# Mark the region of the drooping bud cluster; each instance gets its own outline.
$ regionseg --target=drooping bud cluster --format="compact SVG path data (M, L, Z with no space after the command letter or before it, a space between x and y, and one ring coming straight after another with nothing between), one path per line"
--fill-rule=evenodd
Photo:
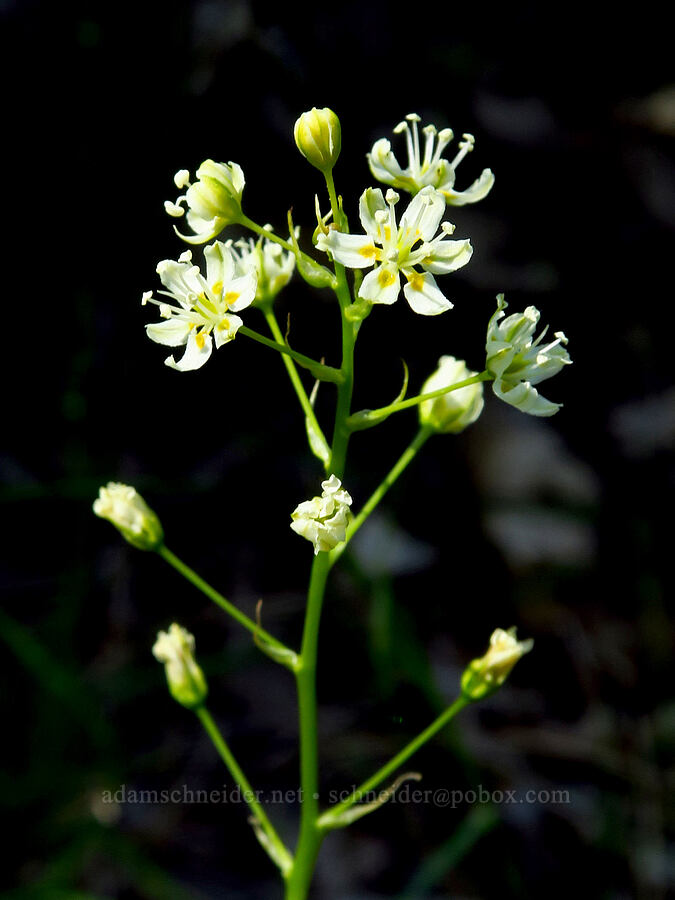
M163 544L163 529L157 516L133 487L121 483L109 482L106 486L100 488L98 497L93 504L93 510L96 515L109 521L117 528L125 539L139 550L156 550Z

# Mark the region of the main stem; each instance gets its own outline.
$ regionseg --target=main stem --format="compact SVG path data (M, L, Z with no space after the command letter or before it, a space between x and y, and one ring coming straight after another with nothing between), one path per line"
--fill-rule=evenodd
M296 673L300 739L301 813L299 837L292 868L286 879L286 900L306 900L318 853L324 835L317 825L319 814L318 731L316 676L320 618L327 578L331 563L328 552L319 552L314 559L311 572L301 652ZM357 331L355 324L347 320L344 311L351 302L351 294L343 267L336 263L337 293L341 311L342 329L342 381L337 386L338 394L331 452L330 473L343 479L350 432L346 422L350 414L354 374L354 348ZM335 218L338 206L331 175L326 177Z
M286 900L304 900L308 891L323 836L317 825L319 809L318 749L317 742L318 732L316 688L316 674L320 617L329 566L328 553L322 552L315 556L311 572L300 660L296 673L298 700L300 739L301 812L300 831L293 866L287 881Z

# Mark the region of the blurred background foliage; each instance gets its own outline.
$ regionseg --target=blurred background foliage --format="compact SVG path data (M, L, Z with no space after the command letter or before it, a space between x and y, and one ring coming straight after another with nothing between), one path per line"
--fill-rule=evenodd
M283 230L289 206L309 241L318 181L291 141L295 117L313 105L334 107L343 124L343 152L335 176L354 223L360 191L371 183L364 154L408 112L477 137L475 152L460 167L460 188L490 165L497 185L483 203L448 215L476 247L472 263L447 281L456 309L434 322L413 316L405 303L373 312L360 335L356 408L387 403L397 392L405 357L415 392L445 352L482 369L484 332L499 290L516 311L533 302L554 330L566 330L574 363L543 392L566 406L552 421L526 418L487 395L484 417L460 438L434 438L335 571L325 611L320 672L322 781L326 795L362 780L454 698L463 665L483 651L492 628L514 625L536 645L501 692L475 708L413 760L427 790L567 790L570 803L441 806L396 802L327 840L316 875L316 899L550 897L663 898L673 890L673 626L666 595L672 548L673 438L675 431L671 320L675 109L672 39L659 4L645 3L628 15L599 3L438 4L414 9L376 2L302 5L221 0L151 3L3 1L0 5L5 120L3 188L9 252L4 267L6 321L0 499L5 523L0 627L3 740L4 900L279 897L275 874L253 839L242 804L104 804L104 790L222 789L229 780L194 718L172 702L150 650L156 631L176 619L192 631L211 685L211 709L257 788L289 790L297 786L294 687L231 622L154 557L132 550L90 512L99 485L111 479L134 484L162 517L169 546L250 615L262 596L265 627L298 643L309 553L287 526L289 511L317 487L320 469L305 449L300 413L276 355L241 338L196 374L180 375L162 366L164 352L145 338L141 291L156 288L155 262L182 252L161 203L175 196L172 175L209 157L244 165L246 212ZM415 432L413 411L354 438L346 484L360 506ZM294 281L278 302L295 348L336 361L336 316L330 302ZM290 837L298 810L290 806L270 813ZM323 386L317 403L320 417L331 407L331 387Z

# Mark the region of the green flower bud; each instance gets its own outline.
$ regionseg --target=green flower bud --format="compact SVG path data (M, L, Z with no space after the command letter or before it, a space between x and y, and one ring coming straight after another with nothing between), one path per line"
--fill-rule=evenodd
M176 202L166 201L164 205L167 213L174 218L185 216L188 226L195 234L187 235L175 229L177 234L185 241L192 244L203 244L217 236L228 225L240 222L243 218L241 199L245 184L244 172L237 163L218 163L208 159L202 163L196 173L197 180L190 184L190 173L186 170L177 171L174 181L179 189L187 187L186 193L178 197Z
M459 433L475 421L481 413L484 405L482 383L479 382L422 402L419 406L419 419L421 425L429 426L439 433ZM459 360L451 356L443 356L439 361L437 370L425 381L420 393L430 393L463 381L478 374L469 370L463 360Z
M110 521L120 532L125 539L139 550L156 550L163 544L163 530L159 519L133 487L119 483L109 482L107 486L99 488L99 496L93 505L93 510L96 515Z
M207 695L208 689L204 675L194 658L195 643L194 636L174 622L167 632L160 631L153 647L153 654L158 661L164 664L168 687L175 700L190 710L202 705Z
M462 694L470 701L478 701L495 692L504 682L517 661L532 648L534 640L516 641L516 627L506 630L496 629L491 636L489 649L483 657L473 660L463 673L461 681Z
M297 147L311 164L323 172L331 171L339 156L341 148L341 129L339 120L335 113L328 108L319 109L314 108L302 114L296 122L294 128L294 136Z

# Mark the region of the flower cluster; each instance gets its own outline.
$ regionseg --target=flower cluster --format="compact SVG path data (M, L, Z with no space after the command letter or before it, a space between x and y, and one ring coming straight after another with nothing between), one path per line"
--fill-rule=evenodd
M211 355L214 341L217 348L232 340L243 323L237 313L249 306L255 300L257 285L257 272L254 267L244 271L239 267L231 248L220 242L216 241L205 248L206 276L202 275L198 266L192 264L191 251L185 251L177 260L162 260L156 268L163 284L167 290L160 292L173 300L173 304L154 299L151 292L143 293L143 304L150 302L158 305L164 322L147 325L145 330L152 341L171 347L186 346L185 352L177 363L171 355L164 362L169 366L182 372L202 367Z
M291 529L313 543L315 555L322 551L329 551L346 539L346 530L351 518L350 507L353 501L349 493L341 487L341 482L334 474L321 483L322 495L300 503L291 515L292 520Z
M377 180L398 189L404 190L414 195L425 187L431 186L441 193L448 204L458 206L478 202L488 194L494 184L494 176L490 169L485 169L477 180L466 190L457 192L454 188L457 167L464 157L474 148L474 136L466 133L459 145L459 151L451 163L441 157L443 150L453 139L453 131L448 128L437 131L434 125L427 125L423 130L425 137L424 155L421 159L418 126L420 118L417 114L411 114L394 128L394 133L405 133L408 155L408 167L402 168L393 153L388 139L377 140L367 157L371 172Z
M486 347L487 354L486 369L494 376L493 391L501 399L528 414L542 417L554 415L562 406L542 397L533 385L553 376L572 361L562 345L568 342L563 332L555 332L555 341L542 345L547 329L546 327L534 341L533 335L540 317L539 311L533 306L527 307L523 313L513 314L503 319L507 305L502 294L497 297L498 307L489 323Z

